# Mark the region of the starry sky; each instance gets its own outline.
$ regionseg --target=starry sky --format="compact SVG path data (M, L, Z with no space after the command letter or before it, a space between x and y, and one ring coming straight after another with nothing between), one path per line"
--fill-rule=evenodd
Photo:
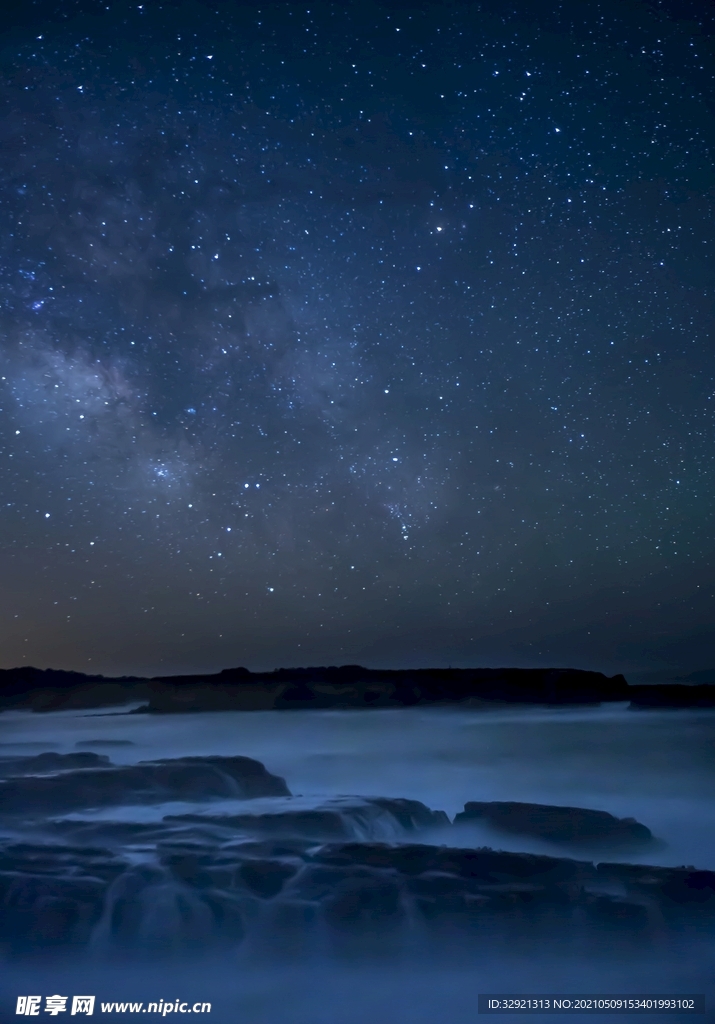
M704 2L639 0L547 4L520 0L264 4L200 0L28 2L0 21L0 667L25 664L108 673L157 673L353 662L374 666L556 664L631 673L695 671L715 665L713 202L715 195L715 7Z

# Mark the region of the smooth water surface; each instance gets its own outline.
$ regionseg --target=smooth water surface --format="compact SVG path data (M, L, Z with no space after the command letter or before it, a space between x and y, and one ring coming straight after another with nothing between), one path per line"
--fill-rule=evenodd
M186 755L241 754L261 760L271 772L284 776L293 794L315 799L343 794L406 797L418 800L453 817L468 800L513 800L572 805L605 810L622 817L632 816L648 826L664 846L629 858L641 862L715 868L715 711L632 711L624 704L589 708L520 708L487 711L462 707L310 711L227 712L166 715L127 714L127 709L49 713L9 712L0 715L0 754L95 749L117 763ZM487 844L505 849L556 852L549 844L491 833L485 827L464 827L433 839L455 845Z

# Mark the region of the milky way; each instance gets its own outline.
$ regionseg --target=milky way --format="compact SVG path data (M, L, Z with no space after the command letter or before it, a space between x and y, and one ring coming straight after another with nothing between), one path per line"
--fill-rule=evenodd
M713 269L715 16L704 4L622 2L558 7L517 3L425 4L35 3L3 25L1 86L0 397L1 662L116 672L159 672L355 661L374 665L567 664L611 670L696 670L713 665Z

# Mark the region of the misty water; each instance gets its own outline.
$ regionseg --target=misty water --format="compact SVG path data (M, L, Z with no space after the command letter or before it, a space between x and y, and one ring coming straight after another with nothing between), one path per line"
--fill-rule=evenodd
M55 751L95 750L118 764L185 755L248 755L282 777L305 806L348 795L413 798L454 817L467 800L516 800L593 808L636 819L649 827L660 842L647 851L609 856L608 850L581 848L577 854L555 845L498 833L474 825L436 829L418 841L467 847L478 846L607 860L715 868L715 711L632 711L620 704L589 708L484 710L465 707L157 715L129 714L127 708L38 714L11 711L0 715L0 756ZM99 963L16 963L1 984L5 1007L22 991L96 991L98 999L203 999L213 1002L209 1021L260 1024L348 1024L365 1021L413 1024L441 1020L459 1024L475 1018L478 992L706 992L712 998L715 967L711 943L706 939L663 955L589 955L553 949L494 950L441 960L433 951L427 960L417 950L398 963L333 963L321 955L303 963L246 963L241 957L153 967ZM190 803L95 812L128 819L192 810Z

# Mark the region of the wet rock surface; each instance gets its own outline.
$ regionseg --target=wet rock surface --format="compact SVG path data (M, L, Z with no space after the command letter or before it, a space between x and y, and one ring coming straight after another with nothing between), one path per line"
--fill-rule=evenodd
M328 799L317 806L301 807L298 800L274 801L269 808L233 810L228 808L219 810L208 808L197 814L168 815L164 821L204 823L210 821L222 826L242 830L252 835L298 837L318 840L394 838L404 831L449 825L449 819L444 812L431 810L419 802L405 799L346 797Z
M16 759L12 776L5 761L4 792L14 796L0 804L0 948L9 955L86 949L111 958L119 952L141 956L189 954L199 950L253 946L301 951L316 944L339 951L381 951L418 940L462 943L465 936L509 943L558 936L567 942L587 942L595 935L641 947L685 928L711 930L715 922L715 872L591 861L429 843L429 828L449 826L447 816L416 801L387 798L343 797L322 801L290 796L284 781L246 757L186 758L116 767L97 754ZM194 802L193 808L179 814L162 806L166 800ZM18 826L17 810L23 793L32 802Z
M455 819L455 824L469 822L481 821L501 831L538 838L558 843L595 845L601 843L628 847L646 845L653 842L653 836L649 829L632 818L621 819L603 811L573 807L514 802L468 802Z
M535 934L551 935L556 928L573 936L592 930L614 929L619 938L641 943L684 925L700 924L709 930L715 921L715 873L688 869L649 869L498 852L407 844L363 843L254 842L169 830L164 836L155 833L139 858L137 847L123 851L58 842L6 844L0 853L0 941L7 952L21 953L39 948L80 947L162 954L244 942L254 934L266 941L306 943L317 928L336 936L351 934L379 942L381 933L407 927L451 929L454 935L518 931L526 926Z
M151 803L174 800L197 800L217 798L247 798L290 795L285 780L270 774L260 762L244 757L190 757L120 766L111 765L107 756L86 752L64 755L40 755L35 758L17 759L17 768L13 770L12 759L7 759L0 767L7 776L0 781L0 803L3 813L31 815L124 804ZM54 758L55 771L37 765L46 758ZM27 767L33 761L36 767Z
M89 752L81 752L66 754L61 754L53 752L45 752L40 754L21 757L12 757L8 756L0 757L0 778L9 778L25 775L35 775L50 774L62 771L110 766L109 757Z

